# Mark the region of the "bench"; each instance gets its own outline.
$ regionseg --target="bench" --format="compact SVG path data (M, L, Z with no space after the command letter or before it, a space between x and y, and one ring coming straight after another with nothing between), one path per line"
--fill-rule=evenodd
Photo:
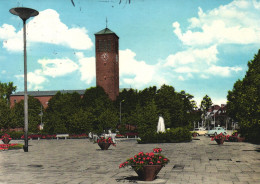
M59 138L63 138L67 139L68 136L69 138L69 134L58 134L56 135L57 141Z

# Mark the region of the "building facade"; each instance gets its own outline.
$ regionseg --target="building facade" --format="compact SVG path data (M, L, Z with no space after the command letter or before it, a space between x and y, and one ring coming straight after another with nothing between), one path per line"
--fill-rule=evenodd
M62 94L67 93L72 93L76 92L80 94L80 95L82 98L86 90L62 90L60 91L29 91L27 92L28 96L31 96L39 100L44 108L47 108L49 100L58 92L61 92ZM19 92L12 94L10 97L10 106L13 107L14 107L15 103L17 103L24 99L24 92Z

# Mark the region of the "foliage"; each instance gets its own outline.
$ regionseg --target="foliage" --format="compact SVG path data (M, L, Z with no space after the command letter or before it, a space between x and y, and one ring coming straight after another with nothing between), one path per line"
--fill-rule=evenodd
M39 123L40 125L40 118L39 114L41 111L41 106L42 106L39 100L30 96L28 98L28 131L31 132L38 132L38 128L37 127ZM24 125L24 100L19 101L21 102L16 103L13 109L12 110L12 119L10 122L12 123L11 127L23 127Z
M9 150L13 150L22 149L23 148L23 144L12 144L9 146Z
M81 102L81 98L79 94L75 92L71 94L67 93L63 94L61 92L57 92L57 94L51 98L48 104L48 106L46 110L46 119L45 128L44 126L45 131L51 134L63 133L67 133L70 128L71 124L71 116L79 111L80 104Z
M89 132L92 131L92 119L94 119L95 118L91 112L89 111L83 111L83 109L79 109L79 111L73 114L69 118L68 132L71 134L73 133L76 134L80 134L85 132Z
M135 169L137 170L142 168L142 166L147 165L160 165L164 166L169 163L169 159L165 157L165 156L160 153L162 151L160 147L160 152L152 152L148 153L140 152L119 165L119 168L122 168L128 166L132 166L136 167ZM158 151L158 148L157 149Z
M23 145L21 144L0 144L0 150L9 150L22 149L23 147Z
M0 99L4 100L5 102L5 103L9 104L10 99L10 95L14 92L16 91L16 86L13 86L13 82L9 82L8 84L6 83L1 83L0 81Z
M3 99L0 99L0 127L4 129L8 129L10 127L11 117L11 111L9 107L4 101Z
M260 49L254 57L254 59L248 62L248 70L245 76L242 80L237 80L234 85L232 90L228 92L227 99L228 99L227 106L227 113L233 120L238 122L240 127L240 131L241 135L245 137L248 141L256 142L260 143L260 121L259 123L260 115Z
M147 132L151 132L156 131L156 127L158 122L158 115L157 108L153 99L151 102L147 102L147 104L143 107L142 107L139 105L137 105L135 112L131 115L133 116L132 118L135 123L136 121L137 126L137 130L140 136L146 133Z
M167 129L165 133L158 132L160 133L152 132L147 132L142 135L138 136L140 137L140 140L138 140L138 143L174 143L183 142L187 142L191 141L191 134L188 128L183 127L179 127L177 128L168 130Z
M203 100L201 102L201 108L205 115L205 112L207 112L213 103L212 102L211 98L207 95L206 94L203 98Z
M4 132L8 134L9 134L12 139L20 139L21 137L24 133L25 132L18 132L13 131L9 132Z
M82 99L82 106L83 110L89 110L92 114L94 118L92 121L92 127L94 132L96 132L100 133L110 128L115 129L118 121L118 117L115 109L112 102L109 98L107 94L105 92L102 87L94 87L96 88L91 88L87 89Z

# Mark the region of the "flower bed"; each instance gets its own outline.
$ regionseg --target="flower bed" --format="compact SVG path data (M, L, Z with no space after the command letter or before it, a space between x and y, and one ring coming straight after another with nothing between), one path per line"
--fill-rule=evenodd
M125 136L120 134L118 134L117 133L116 138L125 138Z
M23 147L23 145L21 144L0 144L0 150L7 150L22 149Z
M83 133L84 134L69 134L69 138L72 139L81 139L88 138L88 135Z

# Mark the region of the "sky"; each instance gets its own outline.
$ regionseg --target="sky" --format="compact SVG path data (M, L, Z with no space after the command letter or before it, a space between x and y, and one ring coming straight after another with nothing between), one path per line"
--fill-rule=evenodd
M27 37L27 59L28 91L69 90L87 89L96 86L95 71L95 38L94 34L107 27L119 36L119 46L120 88L131 88L142 90L151 86L155 86L159 88L164 84L173 86L178 93L182 90L192 95L199 105L204 96L208 95L212 100L214 104L225 104L228 91L232 89L235 82L244 77L248 68L247 63L252 60L260 47L260 0L187 0L183 1L177 0L131 0L129 5L129 0L106 0L0 0L0 81L4 83L13 82L17 88L16 92L24 90L23 36L23 23L19 17L11 14L9 10L15 7L26 7L36 9L40 15L28 19L26 23Z

